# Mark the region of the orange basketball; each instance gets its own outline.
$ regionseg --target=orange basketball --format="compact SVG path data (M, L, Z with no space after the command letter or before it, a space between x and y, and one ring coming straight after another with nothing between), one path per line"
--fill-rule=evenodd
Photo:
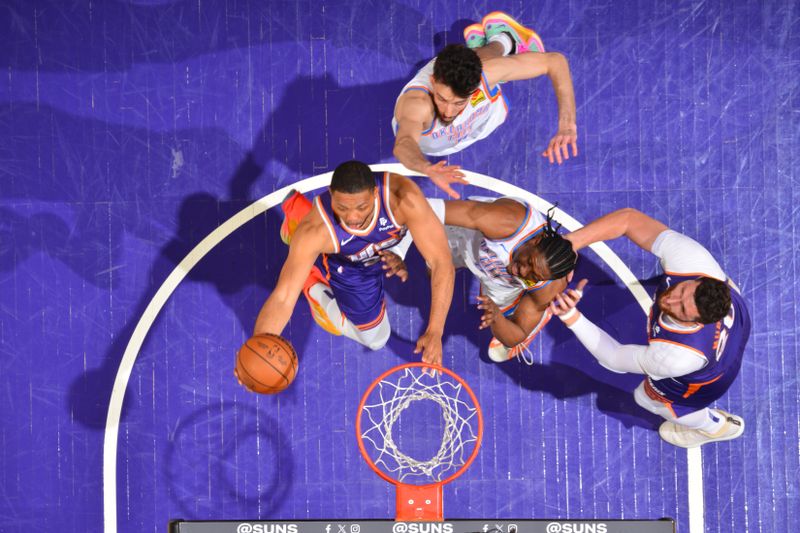
M263 394L274 394L282 391L290 385L296 376L298 365L297 354L289 341L278 335L270 334L260 334L250 338L243 344L238 353L235 369L235 374L244 386L251 391Z

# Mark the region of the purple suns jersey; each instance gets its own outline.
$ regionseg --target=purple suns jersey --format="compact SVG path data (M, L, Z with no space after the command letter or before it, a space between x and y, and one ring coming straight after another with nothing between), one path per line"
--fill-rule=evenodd
M750 317L744 301L737 287L730 280L726 281L731 288L731 307L726 317L714 324L699 325L692 329L678 328L662 314L657 300L668 288L684 281L694 280L704 275L700 273L678 274L666 271L656 290L648 321L648 335L650 344L659 343L690 350L706 361L705 365L700 369L683 376L659 379L648 377L645 391L651 395L655 393L671 403L684 406L705 407L723 395L737 376L741 365L745 346L749 337L751 326Z
M401 241L407 231L406 227L397 223L390 208L390 173L386 173L375 173L376 191L374 215L368 227L363 230L356 230L345 226L335 215L332 208L330 192L326 191L315 198L314 205L319 212L329 232L336 251L334 254L323 254L322 260L325 274L329 277L344 273L345 268L357 270L361 273L372 272L383 272L378 251L393 247Z

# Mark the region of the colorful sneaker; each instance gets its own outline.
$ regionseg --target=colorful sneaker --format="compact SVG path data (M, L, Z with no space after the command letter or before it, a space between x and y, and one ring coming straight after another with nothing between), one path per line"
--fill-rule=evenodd
M490 341L488 349L488 354L491 360L499 363L507 361L516 357L519 361L531 366L534 364L533 355L529 347L533 340L535 339L552 317L552 313L547 309L540 321L522 343L510 348L506 346L494 337Z
M487 42L483 26L481 23L476 23L468 26L464 29L463 33L467 48L474 49L485 46Z
M303 293L308 302L312 316L317 324L326 331L337 336L342 335L342 331L336 326L334 321L329 317L326 311L326 305L313 297L311 294L312 287L319 285L323 285L321 295L331 301L334 297L330 289L330 285L328 281L317 266L313 266L303 288Z
M700 430L689 428L669 421L663 422L659 428L659 434L663 440L673 445L684 448L694 448L712 442L731 440L741 436L744 431L745 424L742 418L718 409L714 409L726 419L722 428L717 432L713 434Z
M312 208L312 203L300 192L293 190L281 204L281 209L283 213L283 221L280 228L280 235L281 239L285 244L290 245L291 238L300 222Z
M495 11L485 16L482 22L487 42L493 36L504 32L508 33L514 40L516 45L515 53L521 53L530 51L535 52L545 52L545 48L541 39L536 32L523 26L510 16L505 13L499 11Z

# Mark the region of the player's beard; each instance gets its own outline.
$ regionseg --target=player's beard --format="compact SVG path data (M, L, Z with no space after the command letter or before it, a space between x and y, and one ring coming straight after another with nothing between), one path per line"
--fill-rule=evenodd
M434 105L436 117L439 122L443 125L447 126L451 125L458 116L460 112L456 115L450 119L448 120L441 114L438 108Z
M661 313L669 317L674 320L679 320L677 317L663 306L663 302L664 298L670 295L675 289L678 285L673 285L666 290L658 296L657 302L659 306Z

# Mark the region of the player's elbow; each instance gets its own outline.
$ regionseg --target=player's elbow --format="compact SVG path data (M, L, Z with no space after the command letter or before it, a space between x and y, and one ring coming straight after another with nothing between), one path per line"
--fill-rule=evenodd
M569 64L567 58L562 54L558 52L548 52L544 54L546 59L545 64L548 76L556 78L565 74L569 73Z
M431 272L431 276L434 277L441 276L445 278L454 278L455 274L455 269L450 254L437 254L432 260L428 262Z
M406 135L400 133L395 139L393 150L393 155L399 160L402 156L404 151L404 147L407 145L410 138Z

